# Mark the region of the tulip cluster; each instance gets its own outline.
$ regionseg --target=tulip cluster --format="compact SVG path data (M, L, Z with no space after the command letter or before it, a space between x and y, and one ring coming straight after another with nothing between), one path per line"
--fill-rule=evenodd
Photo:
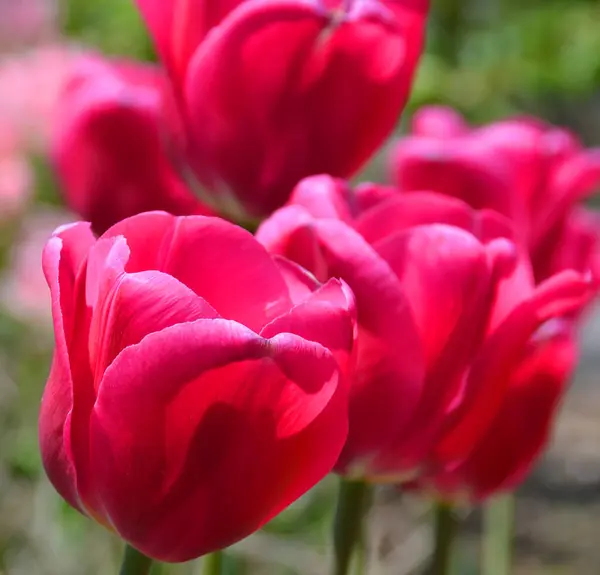
M514 119L471 129L456 112L443 108L423 108L414 119L411 134L395 143L390 159L391 183L351 185L348 181L383 144L402 112L422 48L428 0L136 0L157 47L161 65L145 65L88 55L80 59L61 101L51 152L68 206L92 223L60 227L46 245L42 263L51 292L56 350L41 409L40 440L44 466L54 486L72 506L108 527L145 555L165 561L184 561L223 548L252 533L332 471L354 480L410 486L451 499L483 500L497 491L514 489L525 477L548 440L554 415L578 360L578 324L600 283L600 229L594 213L579 205L600 183L600 153L584 149L571 133L531 119ZM234 223L259 226L254 236Z
M323 175L299 182L287 206L274 213L257 231L257 238L271 251L291 258L313 272L317 278L342 277L356 295L358 316L357 360L350 386L348 439L335 469L344 474L379 481L432 483L445 492L479 498L520 481L544 442L552 415L575 360L572 325L566 318L589 302L593 289L587 275L568 269L536 285L528 259L520 250L509 221L493 210L476 210L461 200L433 192L402 193L395 189L370 184L351 190L346 183ZM517 434L521 441L507 441L506 432ZM531 412L540 419L531 432Z

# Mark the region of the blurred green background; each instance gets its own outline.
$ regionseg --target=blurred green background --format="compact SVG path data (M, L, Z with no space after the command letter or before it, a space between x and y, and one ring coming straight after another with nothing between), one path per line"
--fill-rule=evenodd
M33 195L18 217L3 221L0 231L0 410L0 575L67 575L116 573L120 542L64 505L43 476L37 449L36 415L50 361L52 344L46 291L39 276L39 254L43 241L54 226L73 217L61 210L56 185L44 159L45 145L28 141L10 153L31 157ZM483 122L513 114L529 113L575 129L588 144L600 143L600 2L595 0L433 0L428 42L405 118L421 104L446 103L458 108L473 122ZM600 552L594 525L600 508L600 389L598 382L600 327L593 317L586 330L581 371L565 406L551 451L519 495L515 574L597 574ZM131 0L74 0L55 6L44 0L45 18L40 28L21 35L11 23L11 10L28 2L39 6L41 0L0 0L0 119L31 94L5 96L15 90L15 74L2 74L7 67L18 68L26 76L33 74L30 51L77 45L116 55L151 60L154 52ZM265 528L228 554L227 572L313 575L327 573L326 543L336 481L330 478ZM379 494L372 517L372 555L376 574L416 574L429 549L428 502L400 496L390 489ZM477 544L480 518L474 513L465 516L464 535L457 557L457 574L477 573ZM168 572L183 575L199 572L197 566L182 565ZM381 179L380 157L367 173ZM52 66L42 63L43 72L52 75ZM2 159L0 145L0 187Z

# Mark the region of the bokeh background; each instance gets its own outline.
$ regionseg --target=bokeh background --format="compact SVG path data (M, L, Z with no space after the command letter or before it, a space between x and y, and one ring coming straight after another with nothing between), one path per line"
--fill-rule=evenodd
M37 448L37 411L51 356L52 340L48 295L39 265L42 246L54 227L75 218L61 207L59 191L45 156L56 101L73 56L84 49L152 60L153 50L131 0L0 0L0 575L114 575L121 547L117 539L71 510L59 499L43 475ZM398 130L420 104L443 103L455 106L476 123L516 114L533 114L575 130L588 145L600 145L600 2L596 0L434 0L428 42L411 101ZM583 339L581 367L563 407L550 451L518 494L514 572L518 575L596 574L600 565L600 535L596 526L600 508L600 314L589 317ZM327 572L326 542L336 483L331 477L260 532L231 550L226 559L230 575L247 573L315 575ZM371 556L374 574L418 574L429 548L428 503L390 490L379 494L372 516ZM478 573L477 548L481 519L477 512L465 513L455 572L465 575ZM362 177L384 180L383 153L366 170ZM181 565L168 572L190 575L198 571L195 565Z

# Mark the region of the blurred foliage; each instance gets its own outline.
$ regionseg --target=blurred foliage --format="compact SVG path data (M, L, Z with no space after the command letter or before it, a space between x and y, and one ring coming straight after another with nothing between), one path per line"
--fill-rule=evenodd
M422 62L410 107L414 108L426 103L449 103L464 112L473 120L485 121L526 109L534 109L539 101L551 99L577 99L594 95L600 81L600 36L597 24L600 20L600 3L583 0L532 2L519 2L508 0L474 0L463 2L459 0L439 0L446 7L442 13L448 20L440 19L440 13L433 12L427 52ZM451 2L455 10L447 9Z
M143 60L155 60L154 50L136 6L134 0L60 0L60 19L63 33L69 37L95 48L106 54L119 57L125 56Z

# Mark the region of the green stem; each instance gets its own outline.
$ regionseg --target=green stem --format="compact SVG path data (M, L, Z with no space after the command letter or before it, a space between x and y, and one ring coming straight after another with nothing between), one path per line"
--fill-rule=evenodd
M203 575L221 575L223 571L223 551L216 551L207 555L203 558L202 571Z
M120 570L120 575L149 575L152 564L152 560L127 544L124 554Z
M515 499L513 494L507 494L495 498L486 503L483 510L484 529L482 547L482 575L509 575L511 571L512 557L512 543L514 532L514 521Z
M442 501L435 503L434 510L434 552L430 569L428 575L450 575L452 566L452 557L453 545L457 530L458 521L451 504Z
M371 503L371 486L365 482L340 478L339 488L333 530L334 556L333 575L349 575L353 559L358 563L357 568L358 572L362 574L365 560L363 547L365 536L365 529L364 520Z

